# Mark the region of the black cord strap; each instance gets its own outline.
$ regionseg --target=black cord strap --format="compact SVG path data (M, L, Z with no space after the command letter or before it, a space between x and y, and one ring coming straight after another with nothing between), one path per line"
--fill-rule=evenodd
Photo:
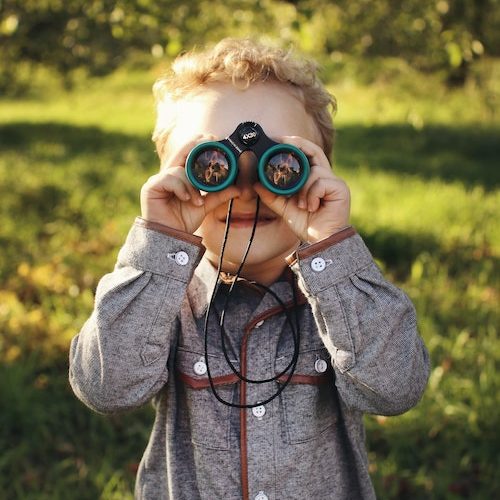
M259 384L272 382L277 380L291 370L285 381L279 385L278 390L269 398L258 403L242 405L226 401L220 397L215 388L210 370L208 354L208 326L210 314L221 282L220 277L222 269L223 257L229 231L233 201L230 199L218 265L216 282L208 306L204 324L204 341L205 361L207 369L207 374L211 389L216 399L224 405L239 408L252 408L267 404L278 396L290 382L297 365L300 346L300 331L297 307L298 305L295 284L292 283L294 302L295 329L286 306L273 290L266 286L253 281L248 282L269 292L280 305L284 312L292 333L294 344L294 353L292 359L286 368L279 374L267 379L255 380L244 377L236 368L230 360L228 355L225 341L226 333L224 326L225 314L235 284L240 278L240 274L246 261L255 233L259 214L260 200L257 196L255 216L251 234L241 262L230 288L226 296L219 323L221 338L222 349L227 363L239 379L247 383Z

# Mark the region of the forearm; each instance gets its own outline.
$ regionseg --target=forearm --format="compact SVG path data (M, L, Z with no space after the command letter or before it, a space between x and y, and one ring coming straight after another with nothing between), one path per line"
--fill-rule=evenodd
M332 361L336 374L336 384L340 395L348 406L366 412L388 415L402 413L416 404L421 397L427 381L429 369L428 354L417 330L415 310L407 296L399 289L385 280L376 266L362 239L350 228L320 243L299 250L292 268L299 275L299 282L312 307L320 334L332 357Z
M100 412L112 412L139 406L152 397L167 382L170 347L175 339L177 318L187 286L203 252L199 239L191 236L181 240L182 234L169 231L167 235L159 225L150 226L141 219L137 219L128 236L125 244L121 250L114 271L101 279L97 288L94 311L72 343L70 351L70 382L77 396L89 406Z

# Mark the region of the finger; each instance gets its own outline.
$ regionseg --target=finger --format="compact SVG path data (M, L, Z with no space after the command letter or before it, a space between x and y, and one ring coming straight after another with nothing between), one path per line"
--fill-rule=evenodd
M182 201L188 201L192 198L188 187L184 181L180 178L173 175L168 178L168 183L164 186L167 191L173 192L178 199Z
M332 167L329 160L321 147L313 142L298 136L279 136L279 141L285 144L290 144L302 150L309 160L311 166L315 165L332 172Z
M223 203L227 203L230 199L234 198L240 195L241 193L239 188L235 186L231 186L221 191L208 193L204 198L204 209L206 214L214 210Z
M325 177L335 177L333 173L332 168L322 148L316 144L308 140L298 136L283 136L279 138L283 143L292 145L302 150L308 158L311 168L310 174L305 184L297 195L297 205L300 209L305 210L308 208L307 201L308 192L312 185L316 182L318 178Z
M307 201L308 193L310 189L319 179L332 180L338 179L333 173L331 169L323 166L317 166L313 165L311 168L310 174L305 184L297 194L297 204L300 209L307 210Z
M186 172L184 167L179 166L175 167L172 167L167 170L167 175L171 175L177 178L183 183L186 190L189 195L189 199L197 206L202 206L204 203L204 198L198 189L197 189L192 185L187 177Z
M308 194L311 188L317 181L319 179L324 176L324 172L319 168L313 168L305 184L297 194L297 206L303 210L307 210L308 206L307 202Z
M145 199L166 199L172 194L182 201L187 201L191 199L190 187L188 182L185 178L184 169L181 167L176 167L157 174L151 177L146 183L143 188L142 194Z
M322 197L323 199L326 193L326 189L325 182L321 179L317 179L313 184L308 191L306 201L307 205L307 209L309 212L313 212L317 211L321 203Z
M173 166L161 171L150 179L153 183L152 188L156 190L173 192L176 187L176 195L179 193L183 193L179 198L180 200L185 201L191 200L196 206L202 206L204 202L201 194L197 189L192 186L187 177L185 172L185 168L181 166ZM178 184L182 182L182 187Z
M259 183L254 184L254 189L264 204L279 216L283 218L288 203L290 203L291 198L281 196L271 192Z
M350 203L350 192L346 183L340 179L328 179L320 178L312 185L308 193L307 201L308 211L313 212L318 210L322 202L328 203L329 202L346 202L348 207Z

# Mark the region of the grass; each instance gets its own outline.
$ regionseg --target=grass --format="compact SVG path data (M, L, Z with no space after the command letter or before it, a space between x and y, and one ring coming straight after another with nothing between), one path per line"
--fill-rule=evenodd
M498 160L500 123L491 106L492 96L473 86L450 92L435 80L413 74L408 78L362 85L346 78L331 86L339 101L335 170L350 185L353 198L352 219L384 271L410 294L418 310L420 329L431 354L433 367L428 389L420 405L401 417L366 417L372 474L380 499L426 499L493 498L499 496L498 377L499 346L497 338L500 241L498 211L500 205ZM0 497L30 499L131 499L135 472L147 439L153 413L148 407L128 415L105 417L91 413L75 399L67 383L67 352L70 339L77 332L92 309L93 291L101 275L110 270L132 219L139 211L138 191L143 182L158 168L150 135L154 119L150 89L154 74L121 72L104 80L84 80L69 94L55 85L35 88L34 94L21 100L0 100L0 187L1 191L0 262L0 389L2 408L0 415Z

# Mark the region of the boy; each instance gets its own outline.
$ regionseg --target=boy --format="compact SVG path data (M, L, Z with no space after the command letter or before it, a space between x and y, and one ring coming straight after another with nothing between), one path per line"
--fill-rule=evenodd
M136 219L112 273L103 277L96 292L95 311L71 344L70 381L77 396L94 410L109 413L136 407L153 398L156 411L154 427L137 476L136 499L250 499L261 500L374 498L364 442L363 413L400 414L415 405L424 391L429 371L427 352L417 332L414 309L405 294L382 278L361 238L349 224L349 191L345 183L334 175L328 160L332 146L333 126L328 108L334 101L317 79L315 66L283 52L247 41L225 40L207 52L186 54L175 61L172 74L155 85L159 113L154 136L162 165L160 172L149 179L141 190L142 217ZM251 151L239 156L237 182L220 192L201 193L188 182L185 171L186 157L196 144L224 139L243 121L257 122L271 139L299 147L308 157L312 170L304 187L295 196L277 196L255 181L256 158ZM220 286L208 322L208 353L205 357L204 336L205 316L215 282L229 199L233 204L222 269L225 282L231 284L253 228L257 197L262 202L250 251L229 302L225 301L228 285ZM296 315L300 337L295 372L282 373L293 360L296 340L289 314ZM229 366L223 354L219 322L220 313L225 312L225 342L229 358L243 380ZM229 405L217 401L210 384ZM250 384L249 380L271 379L270 383ZM295 278L301 292L292 294ZM286 304L280 308L271 291ZM256 282L271 288L266 292ZM276 396L288 379L289 384Z

